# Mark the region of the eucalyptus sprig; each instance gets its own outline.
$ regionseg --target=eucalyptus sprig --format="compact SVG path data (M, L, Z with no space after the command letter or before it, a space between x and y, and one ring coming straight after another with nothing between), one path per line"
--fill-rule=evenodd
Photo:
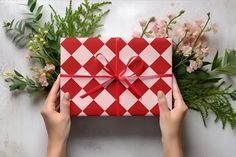
M35 95L39 94L43 89L39 83L32 79L27 76L24 76L17 71L15 69L14 72L5 72L4 75L8 77L4 80L7 82L9 82L12 84L9 87L10 91L21 90L25 90L26 88L30 91L30 95L34 96Z
M8 22L4 22L3 27L5 27L7 33L12 39L15 44L19 47L25 47L28 42L32 33L33 32L37 32L38 28L40 27L39 22L43 14L42 12L43 6L44 5L40 5L38 8L37 5L37 0L28 0L28 1L27 5L24 5L28 8L28 12L24 14L28 15L25 18L15 22L14 18L12 21Z

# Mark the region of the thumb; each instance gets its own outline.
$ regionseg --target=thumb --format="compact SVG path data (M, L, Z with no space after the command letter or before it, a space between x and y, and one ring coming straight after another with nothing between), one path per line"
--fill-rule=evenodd
M68 92L66 93L65 93L60 104L60 112L66 115L70 115L70 96Z
M158 91L157 95L159 104L160 114L160 115L164 114L169 113L169 111L167 101L165 96L163 92L162 91Z

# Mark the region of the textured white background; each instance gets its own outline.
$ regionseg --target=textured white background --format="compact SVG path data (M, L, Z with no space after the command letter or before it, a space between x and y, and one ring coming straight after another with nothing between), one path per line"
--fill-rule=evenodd
M76 118L72 120L72 126L69 144L69 156L74 157L107 157L111 156L116 157L153 157L162 156L162 150L160 130L157 118L153 117L99 118ZM236 48L236 19L234 15L236 14L236 0L200 0L196 1L190 0L178 0L172 1L168 0L126 1L122 1L114 0L111 6L111 12L104 21L105 27L100 30L103 36L130 36L134 30L139 30L138 21L143 18L147 18L154 15L160 18L169 13L176 13L181 9L185 9L186 13L182 20L192 20L200 18L206 18L206 13L210 11L213 17L212 21L219 23L220 31L215 35L209 35L211 51L212 53L219 49L222 53L225 48ZM9 92L7 85L1 77L0 82L0 157L10 157L14 156L21 157L40 157L44 156L46 149L47 137L42 118L38 112L44 100L35 101L25 93L19 93L13 94ZM214 116L210 115L207 128L204 127L199 113L190 110L185 120L183 132L183 145L186 156L191 157L231 157L236 155L236 133L228 126L222 131L220 123L214 124ZM22 49L17 49L11 41L6 36L2 27L0 27L0 71L11 70L15 68L19 71L24 73L30 75L30 71L28 71L29 64L25 58L26 54L26 50ZM24 12L24 7L17 4L26 2L26 0L0 0L0 22L16 18L20 18ZM52 4L60 13L64 13L68 0L39 0L39 4L45 4L44 12L47 12L43 20L47 20L49 13L49 9L48 4ZM81 1L75 0L74 7ZM235 84L235 78L231 81ZM210 55L210 59L214 55Z

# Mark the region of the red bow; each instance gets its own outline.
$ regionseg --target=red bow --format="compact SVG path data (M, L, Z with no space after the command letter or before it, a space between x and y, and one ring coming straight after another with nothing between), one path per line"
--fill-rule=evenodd
M130 83L127 78L130 77L135 76L135 74L130 75L128 76L124 76L125 72L126 74L127 68L137 56L134 56L129 59L127 64L123 70L119 73L118 73L111 68L109 64L106 65L108 66L103 66L103 69L111 76L110 79L95 87L90 90L86 93L80 96L82 98L83 98L95 92L101 88L103 88L106 84L111 83L116 79L122 81L123 81L136 93L138 97L140 97L142 96L141 92ZM99 53L96 55L96 59L97 61L97 57L100 55L104 58L106 62L109 63L109 62L105 57L103 54Z

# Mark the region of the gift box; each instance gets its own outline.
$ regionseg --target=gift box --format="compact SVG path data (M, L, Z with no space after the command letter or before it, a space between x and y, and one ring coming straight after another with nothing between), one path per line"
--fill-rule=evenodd
M65 92L69 92L71 100L70 103L71 116L152 116L159 115L159 111L157 93L160 89L163 91L167 98L168 103L170 110L172 107L172 41L168 38L61 38L61 69L60 77L61 97Z

